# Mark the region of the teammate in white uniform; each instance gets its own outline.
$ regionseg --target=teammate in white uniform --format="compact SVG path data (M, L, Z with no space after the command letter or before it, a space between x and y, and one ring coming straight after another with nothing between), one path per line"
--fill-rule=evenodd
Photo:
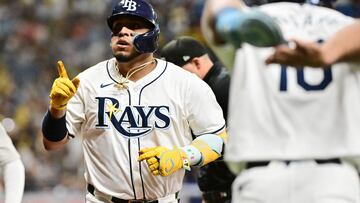
M23 195L25 180L25 171L24 166L20 158L20 156L7 133L1 124L0 125L0 170L2 174L2 178L4 182L5 189L4 193L5 197L4 203L20 203L22 199Z
M233 185L233 202L248 203L252 202L283 203L360 203L360 191L358 174L354 165L350 164L349 159L353 160L360 157L360 126L358 122L360 118L360 64L341 63L319 68L301 67L295 68L276 64L266 65L265 60L272 52L273 48L258 48L245 43L237 52L230 90L230 98L228 124L229 128L229 142L225 151L225 158L238 176ZM345 16L333 10L306 4L287 3L283 2L264 5L259 7L261 11L272 17L279 25L286 40L294 37L318 42L327 39L341 28L351 23L353 19ZM228 6L236 9L228 9L227 17L230 21L229 12L240 12L245 7L240 1L236 0L213 1L209 0L206 6L207 11L204 16L204 28L209 25L220 28L219 22L224 22L221 10ZM210 14L211 9L220 11L216 15ZM232 19L227 26L237 20ZM215 30L221 32L230 30ZM224 4L219 7L215 4Z
M139 202L158 202L162 203L177 202L177 193L181 190L185 170L194 165L201 166L217 159L221 154L226 139L225 122L220 108L210 87L196 76L171 63L153 57L153 53L156 49L159 32L156 15L151 5L142 0L129 0L120 2L114 8L112 14L108 19L108 25L112 31L111 46L114 57L89 68L70 81L62 62L58 62L58 69L60 77L55 80L50 95L50 108L43 121L44 146L49 150L61 148L68 140L69 136L82 137L85 162L85 178L88 184L87 202L130 202L135 199Z

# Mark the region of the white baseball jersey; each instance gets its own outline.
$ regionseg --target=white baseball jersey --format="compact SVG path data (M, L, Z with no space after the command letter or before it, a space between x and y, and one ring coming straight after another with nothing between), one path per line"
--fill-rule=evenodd
M307 67L297 70L291 67L287 67L276 64L266 66L264 61L273 52L272 48L257 48L246 44L237 51L231 86L228 123L229 131L229 138L225 154L226 160L235 162L244 161L269 160L291 160L356 156L360 156L360 64L341 63L334 65L327 69L315 69ZM286 39L292 37L315 41L325 40L336 31L352 22L352 18L347 17L336 11L329 9L306 4L302 5L291 3L275 3L261 6L260 9L275 19L279 24Z
M127 89L122 90L114 85L120 81L120 76L115 66L114 58L95 65L79 74L80 86L75 96L71 99L66 116L69 133L76 136L82 136L85 161L85 178L87 182L95 186L95 188L103 193L123 199L155 199L178 192L181 188L184 174L184 169L180 170L168 177L156 176L152 175L146 163L137 161L139 150L146 147L164 146L169 148L185 146L190 144L192 140L192 134L197 135L220 132L224 129L225 125L221 110L209 86L199 78L175 65L158 59L156 68L144 77L136 82L130 82Z
M7 163L21 158L19 154L15 148L10 138L2 125L0 123L0 166L1 166Z

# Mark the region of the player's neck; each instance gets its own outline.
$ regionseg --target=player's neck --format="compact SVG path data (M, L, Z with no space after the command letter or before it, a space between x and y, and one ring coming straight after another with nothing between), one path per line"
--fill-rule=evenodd
M119 63L117 60L115 64L118 70L121 75L129 80L134 81L134 82L140 79L152 71L156 66L156 61L153 56L142 58L140 59L142 60L137 60L129 62L124 63L124 62Z

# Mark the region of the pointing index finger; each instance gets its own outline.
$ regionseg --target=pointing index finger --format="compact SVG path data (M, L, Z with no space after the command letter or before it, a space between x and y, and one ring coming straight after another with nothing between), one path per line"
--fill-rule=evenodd
M64 78L68 78L68 76L66 70L62 61L61 60L57 62L57 66L58 72L60 77Z

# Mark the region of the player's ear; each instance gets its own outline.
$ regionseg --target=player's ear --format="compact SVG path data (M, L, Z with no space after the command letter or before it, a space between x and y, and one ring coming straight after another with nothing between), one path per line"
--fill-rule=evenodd
M202 68L201 67L201 65L200 58L198 57L193 57L195 58L191 59L191 63L193 63L197 68L198 69Z

